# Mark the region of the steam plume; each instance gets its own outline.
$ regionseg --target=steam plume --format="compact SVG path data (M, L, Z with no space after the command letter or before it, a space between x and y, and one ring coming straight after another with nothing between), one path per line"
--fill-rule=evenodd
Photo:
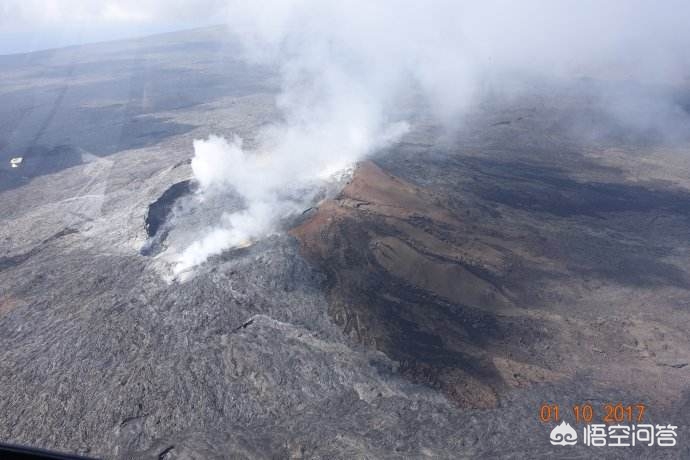
M182 252L175 270L179 273L228 248L243 245L273 232L280 218L303 209L312 196L308 192L333 173L401 137L408 126L398 107L403 94L419 94L438 118L450 125L474 102L481 87L493 84L504 89L534 77L591 76L611 79L631 77L645 81L682 81L687 75L690 9L682 2L659 3L640 1L627 2L625 7L614 1L511 2L507 1L465 2L439 0L430 2L289 0L269 2L228 2L229 29L240 38L249 60L276 65L282 73L282 88L277 100L284 121L262 131L256 150L244 151L241 138L226 140L216 137L195 142L192 166L202 194L232 187L246 201L244 210L223 216L223 225L206 231L205 235Z

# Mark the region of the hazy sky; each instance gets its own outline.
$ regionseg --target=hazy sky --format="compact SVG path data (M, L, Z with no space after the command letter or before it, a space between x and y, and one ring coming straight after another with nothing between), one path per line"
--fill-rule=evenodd
M271 37L281 39L305 22L311 32L316 24L335 27L346 39L388 41L389 29L408 46L426 39L456 52L461 48L469 59L497 59L503 66L511 64L550 67L555 60L570 66L608 64L612 57L626 65L645 66L652 69L682 60L690 40L690 3L686 0L523 0L519 1L497 0L476 1L446 0L411 1L407 0L336 1L286 0L0 0L0 54L57 47L74 44L145 35L205 25L228 22L243 35L254 34L264 40ZM441 34L447 34L447 42L438 39ZM666 75L670 69L660 69Z
M94 42L141 36L224 22L224 12L228 2L220 0L27 0L0 0L0 54L10 54Z

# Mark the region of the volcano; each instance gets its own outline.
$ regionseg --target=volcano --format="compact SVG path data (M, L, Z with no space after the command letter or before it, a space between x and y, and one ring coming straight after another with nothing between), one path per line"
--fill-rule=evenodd
M563 420L582 432L568 410L589 401L599 413L607 402L645 403L644 423L678 426L679 447L667 450L669 457L688 458L690 395L690 162L686 140L645 136L610 119L592 95L606 82L576 79L544 85L513 98L485 97L450 135L421 108L411 118L409 131L396 142L357 164L343 188L316 197L309 211L286 219L276 231L246 247L229 249L197 266L188 280L169 279L168 251L183 249L198 233L244 205L232 192L199 204L190 162L193 139L238 133L251 145L262 127L280 117L274 99L279 88L274 71L217 54L238 49L222 27L0 58L0 77L13 86L0 92L0 425L0 441L106 458L537 458L554 456L549 434L556 424L539 421L542 404L559 404ZM591 449L580 444L566 448L572 457L591 457ZM610 455L646 457L653 451L635 448ZM24 156L22 167L12 168L9 159ZM687 86L672 87L687 102Z

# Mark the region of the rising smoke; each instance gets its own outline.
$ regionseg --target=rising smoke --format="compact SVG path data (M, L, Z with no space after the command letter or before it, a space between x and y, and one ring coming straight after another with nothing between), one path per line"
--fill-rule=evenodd
M186 248L178 258L175 268L176 273L184 272L227 248L244 246L273 232L281 220L306 208L313 200L323 182L333 179L359 158L394 141L408 128L405 123L391 123L384 126L381 121L370 120L372 109L362 110L355 98L343 103L349 107L352 118L319 119L301 123L296 121L270 127L262 133L260 147L251 151L244 151L242 139L236 136L231 141L215 136L194 142L195 155L191 163L201 196L222 193L229 187L243 199L245 209L222 215L222 225L206 230L203 237ZM354 110L361 110L361 116L356 116Z
M204 195L232 187L243 199L246 207L238 212L226 214L221 225L204 231L204 235L181 253L174 271L183 272L228 248L245 245L274 231L280 219L304 209L313 197L308 191L370 153L397 141L409 127L396 108L404 94L419 93L439 120L451 126L474 103L480 88L490 83L504 89L531 78L589 76L608 79L631 79L652 82L682 81L687 78L690 8L682 2L669 1L660 6L653 2L575 1L471 2L357 1L290 0L270 2L229 2L227 13L229 29L241 40L247 60L278 66L282 76L282 88L276 100L284 121L262 131L257 148L245 150L239 137L228 141L217 137L195 141L192 168Z

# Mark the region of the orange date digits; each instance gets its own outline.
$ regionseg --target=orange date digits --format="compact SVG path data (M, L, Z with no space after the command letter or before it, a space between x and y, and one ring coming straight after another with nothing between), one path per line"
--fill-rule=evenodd
M603 420L605 423L638 422L642 422L646 408L644 404L639 403L634 405L629 405L625 406L620 402L616 404L604 404L604 415Z
M539 415L541 421L545 423L548 422L559 422L559 406L556 404L548 404L544 403L540 408Z
M584 421L585 423L589 423L593 420L594 412L591 404L587 403L586 404L573 406L573 413L575 418L575 422L578 423Z
M615 403L608 403L594 407L589 401L582 404L577 404L572 406L572 414L575 423L582 423L586 424L597 423L617 424L622 423L643 423L644 418L647 408L645 404L641 403L625 405L621 402ZM560 415L559 405L551 403L543 403L539 409L539 418L541 422L546 423L561 422Z

